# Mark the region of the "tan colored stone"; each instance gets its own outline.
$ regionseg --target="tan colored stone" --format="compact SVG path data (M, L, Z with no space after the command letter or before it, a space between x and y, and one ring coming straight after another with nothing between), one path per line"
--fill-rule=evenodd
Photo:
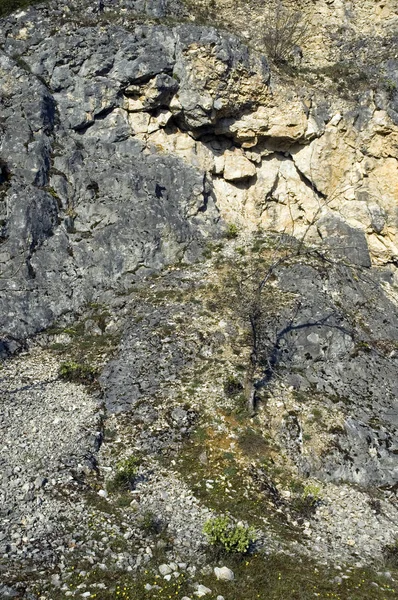
M124 97L123 101L123 105L122 105L125 110L129 112L139 112L143 110L144 108L144 104L142 99L138 98Z
M201 170L211 172L215 172L215 157L209 147L195 140L186 133L181 132L170 134L166 134L164 129L159 129L150 133L148 137L148 142L157 152L168 153L176 155L188 163Z
M349 184L347 178L355 161L355 150L346 141L335 127L328 127L322 136L306 146L295 146L291 151L293 159L298 169L315 185L316 189L326 196L333 197L338 196L343 194Z
M236 150L234 151L226 151L225 156L224 178L228 181L237 181L246 179L252 177L256 174L256 166L244 156L243 152Z
M138 134L147 133L150 120L150 115L147 113L142 112L138 113L130 113L128 116L128 120L133 134Z

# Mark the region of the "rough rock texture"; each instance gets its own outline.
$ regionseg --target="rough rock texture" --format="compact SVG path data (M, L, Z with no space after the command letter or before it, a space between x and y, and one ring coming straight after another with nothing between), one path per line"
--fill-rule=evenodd
M395 262L397 250L394 204L397 192L396 129L388 109L389 95L384 89L364 94L354 103L296 87L286 94L284 84L276 78L271 84L266 58L251 52L233 36L195 25L139 25L132 18L122 26L89 14L84 27L68 8L59 5L54 20L64 23L62 33L47 36L54 14L29 11L8 19L2 31L2 130L1 155L3 180L2 260L5 267L2 286L11 291L3 301L3 335L18 338L48 326L58 315L89 300L94 300L111 285L127 290L137 270L143 272L180 259L189 260L199 257L201 240L217 235L215 225L220 216L252 228L259 226L301 235L309 228L308 237L315 240L324 237L323 219L339 218L352 229L365 234L372 261L379 264ZM49 301L41 301L45 289ZM19 292L21 285L31 293Z
M1 460L0 515L2 526L0 545L3 558L26 562L34 558L51 562L54 557L54 550L60 543L60 536L65 535L65 523L71 518L76 519L79 509L76 505L72 510L57 492L63 485L68 486L89 465L96 464L93 455L98 451L101 425L100 404L81 387L58 379L58 361L48 352L37 349L29 355L23 354L7 363L1 371L0 390L2 411L0 423L1 439Z
M397 301L398 227L397 221L398 65L393 49L397 15L392 2L346 6L336 1L303 2L301 8L317 33L295 50L295 67L273 65L264 52L262 4L217 1L226 31L213 27L211 5L160 1L106 2L104 11L78 0L25 9L0 21L0 354L6 361L1 373L3 448L1 567L14 585L18 562L38 573L42 561L55 572L40 581L44 588L89 597L72 577L73 557L103 571L110 570L114 580L149 563L160 548L168 562L189 558L191 574L206 561L202 525L216 511L256 524L257 549L349 563L382 558L384 547L397 539L396 494L398 475ZM96 364L101 392L58 379L63 359ZM124 460L138 455L140 466L126 488L111 491ZM262 339L253 341L252 303L257 299L261 308L253 313L263 324ZM244 395L250 383L254 391L256 415L245 413ZM264 284L245 299L241 294L253 274ZM306 492L305 481L320 488L320 494ZM184 570L166 565L165 576ZM242 26L252 18L252 37ZM25 345L26 353L10 358ZM77 537L63 525L68 520Z

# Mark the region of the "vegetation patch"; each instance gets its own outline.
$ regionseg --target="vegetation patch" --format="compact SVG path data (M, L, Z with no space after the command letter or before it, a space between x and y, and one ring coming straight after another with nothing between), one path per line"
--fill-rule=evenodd
M236 224L230 223L232 224L228 224L225 234L225 237L228 239L234 239L238 237L239 233L239 232L238 228Z
M45 335L48 339L49 348L57 354L64 356L67 362L72 362L78 364L91 365L99 371L101 366L109 359L115 351L119 343L120 335L117 331L108 332L107 328L111 318L110 312L105 306L95 303L89 303L86 308L84 315L78 320L73 323L66 325L57 324L46 330Z
M21 9L27 8L29 6L39 2L39 0L0 0L0 18L4 17L8 15Z
M61 364L59 368L59 375L61 379L72 382L86 384L93 384L98 374L98 370L94 367L87 364L83 364L71 361L68 361Z
M81 593L81 589L90 591L90 598L96 598L100 600L114 600L119 597L125 600L180 600L185 596L192 598L196 597L195 592L197 582L212 590L204 597L208 600L215 600L221 595L229 600L314 600L314 598L341 600L384 600L397 597L397 590L395 583L386 577L370 569L347 569L343 571L330 567L322 566L304 557L290 555L285 553L266 555L258 552L252 555L244 555L237 553L229 553L222 562L233 570L235 577L233 581L217 580L212 569L204 573L198 572L194 578L187 573L182 572L168 580L158 573L158 563L152 562L135 574L113 569L105 571L98 568L88 569L89 565L82 562L69 567L68 588ZM50 592L52 600L65 600L65 591L55 589ZM37 586L36 592L46 597L42 586Z
M111 493L124 491L133 489L138 474L138 470L141 463L141 459L134 455L132 455L122 460L117 464L115 477L107 482L107 490Z
M218 547L227 553L239 553L244 554L248 552L251 544L255 541L256 537L254 528L239 524L234 524L232 520L226 516L220 516L207 521L204 526L203 531L207 537L209 543Z

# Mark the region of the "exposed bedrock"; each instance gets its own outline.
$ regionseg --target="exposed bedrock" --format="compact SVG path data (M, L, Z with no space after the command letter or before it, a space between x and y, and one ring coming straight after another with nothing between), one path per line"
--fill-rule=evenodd
M173 263L191 264L200 259L207 243L221 237L227 224L236 224L240 232L268 231L289 234L320 248L333 267L323 275L303 265L279 274L280 286L301 297L300 312L292 329L285 332L276 351L277 366L285 369L283 377L297 391L313 391L345 409L344 435L334 449L329 448L322 463L309 456L298 457L302 468L332 479L391 484L396 480L396 346L396 266L398 259L397 200L398 196L396 90L370 89L352 99L297 83L272 72L264 55L249 48L234 35L206 26L191 24L160 24L155 20L166 14L177 17L182 7L146 2L147 12L156 19L149 24L127 13L115 20L87 11L84 19L65 4L29 10L3 20L0 35L0 267L0 330L4 349L15 350L15 342L47 328L62 315L82 311L86 302L113 302L116 294L126 294L136 280ZM127 329L119 358L105 369L104 382L109 408L116 411L130 408L142 393L134 379L141 380L140 364L153 351L145 346L141 358L134 345L141 328ZM176 344L172 356L162 357L173 377L185 360L183 348ZM156 387L163 374L161 369L143 384ZM396 78L396 60L387 64L390 79ZM283 332L288 317L282 311L278 325ZM125 6L138 11L138 2ZM117 361L124 363L119 375Z

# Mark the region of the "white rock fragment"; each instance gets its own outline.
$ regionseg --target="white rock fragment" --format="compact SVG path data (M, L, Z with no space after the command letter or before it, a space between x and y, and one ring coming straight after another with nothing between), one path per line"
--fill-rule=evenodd
M160 574L164 576L169 574L172 573L173 569L167 564L161 564L158 569L160 573Z
M234 580L234 574L232 570L225 566L223 567L216 567L214 568L214 572L218 580L221 580L230 581Z
M212 590L203 585L199 584L197 584L197 591L193 593L198 597L202 597L212 592Z
M56 587L60 587L61 583L59 574L53 574L51 578L51 584Z
M253 177L256 173L256 168L245 156L241 151L236 150L235 152L227 151L225 154L224 179L228 181L235 181Z

